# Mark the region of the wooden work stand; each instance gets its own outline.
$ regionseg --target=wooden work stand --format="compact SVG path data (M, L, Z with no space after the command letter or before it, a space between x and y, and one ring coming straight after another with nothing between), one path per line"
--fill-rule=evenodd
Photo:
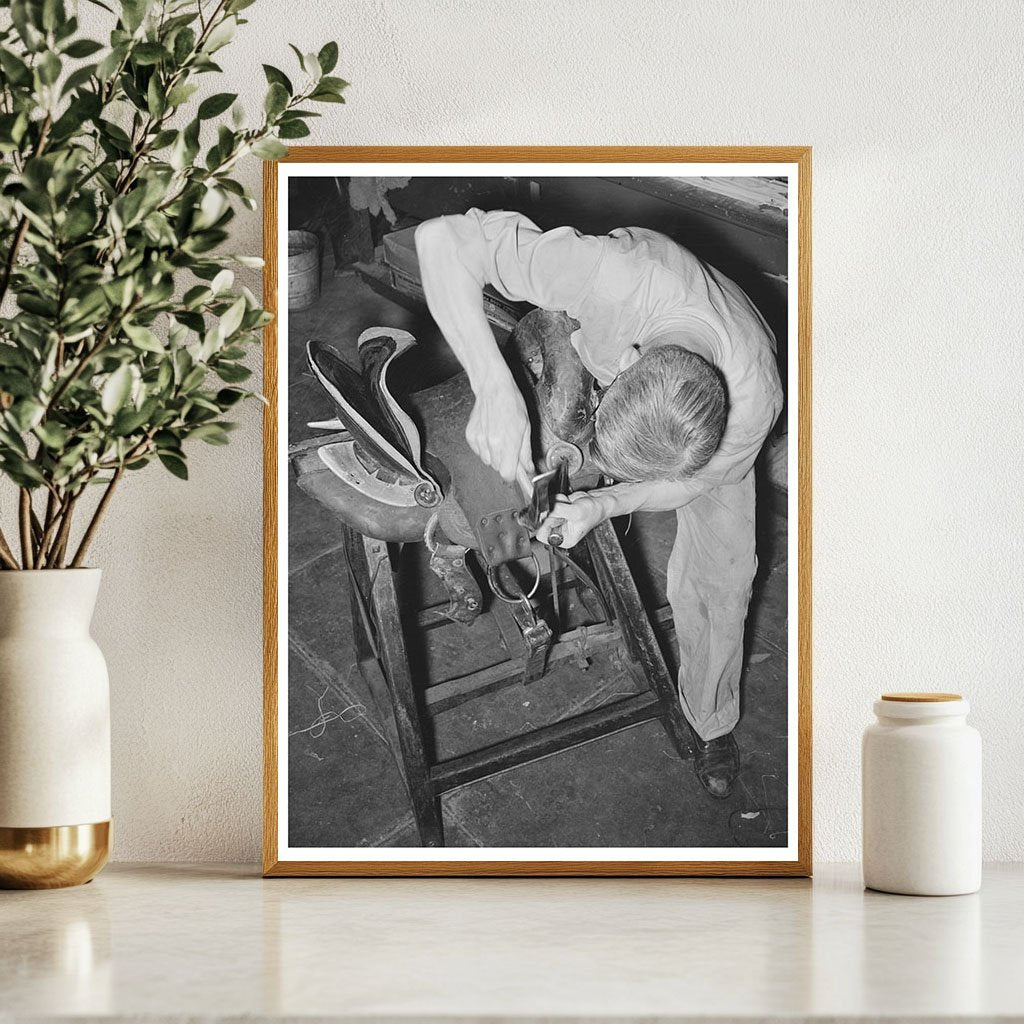
M433 761L428 753L424 718L470 698L517 683L523 662L516 645L525 646L506 607L496 600L485 614L494 615L509 657L505 662L450 681L440 681L425 691L415 685L407 653L407 629L427 629L444 621L438 609L426 609L413 616L399 608L392 548L386 542L363 536L346 526L346 551L350 573L356 658L371 688L389 702L394 724L392 737L423 847L445 846L441 796L450 790L658 718L683 759L692 757L692 734L680 708L675 680L666 663L612 523L605 521L593 530L574 554L589 569L608 611L606 620L589 628L584 636L590 649L621 647L649 688L579 715L447 760ZM556 638L549 661L573 657L579 650L577 630ZM570 589L580 582L569 578L563 585Z

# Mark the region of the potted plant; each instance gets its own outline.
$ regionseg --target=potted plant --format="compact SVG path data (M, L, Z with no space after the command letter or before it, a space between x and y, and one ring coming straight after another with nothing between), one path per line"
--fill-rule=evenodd
M235 286L232 266L261 266L258 257L222 254L237 206L255 209L256 202L233 173L243 158L277 159L287 152L282 141L307 136L311 104L343 102L344 81L332 75L339 55L335 42L299 58L295 80L265 64L267 88L259 114L250 120L234 94L199 89L204 76L217 73L216 54L232 40L253 0L137 0L96 3L109 13L111 28L106 44L84 36L62 0L0 0L0 480L12 489L16 513L0 530L0 885L46 888L86 881L101 869L108 855L110 810L108 687L104 659L88 633L101 570L88 567L89 548L125 477L155 462L184 480L191 443L228 444L234 405L251 396L244 357L270 316L247 288Z

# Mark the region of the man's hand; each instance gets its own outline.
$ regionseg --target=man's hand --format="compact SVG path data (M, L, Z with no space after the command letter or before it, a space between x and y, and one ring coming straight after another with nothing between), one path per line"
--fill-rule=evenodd
M478 391L474 407L466 428L466 437L470 446L483 462L494 469L509 483L517 482L528 500L532 494L532 480L534 469L532 457L530 424L525 403L517 387L510 377L508 383L499 387L482 388Z
M553 508L537 530L536 538L543 543L549 543L549 537L553 530L561 534L562 540L559 546L563 548L572 548L596 526L606 518L605 510L600 501L585 492L579 492L569 496L558 495Z

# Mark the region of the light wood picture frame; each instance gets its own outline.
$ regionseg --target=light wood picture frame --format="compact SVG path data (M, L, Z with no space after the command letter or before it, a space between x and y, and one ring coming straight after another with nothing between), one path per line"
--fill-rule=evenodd
M264 165L264 306L275 315L264 335L264 675L263 871L266 876L809 876L811 872L811 149L807 147L345 147L292 147L284 160ZM345 530L338 560L320 565L317 585L332 603L315 635L329 647L331 623L348 614L356 651L354 670L376 674L369 686L381 715L376 742L393 749L411 809L395 829L372 835L342 829L335 844L326 825L351 781L336 769L353 703L303 692L298 698L316 712L289 726L289 588L300 585L289 571L289 462L316 458L320 436L335 441L348 435L323 432L297 446L288 429L308 414L289 394L305 361L309 320L287 309L288 188L294 196L315 180L335 186L346 231L320 235L326 252L342 236L357 271L379 291L405 288L403 302L428 317L421 287L380 263L380 235L410 219L454 213L462 195L467 206L534 211L538 195L564 194L562 217L535 218L542 232L564 224L593 235L608 233L591 227L619 214L616 224L658 230L657 210L669 209L667 223L693 225L693 253L715 267L709 254L727 253L731 266L716 269L739 282L779 339L779 373L785 393L784 488L758 487L758 501L772 502L781 522L783 553L776 558L784 595L766 655L753 654L748 635L741 695L760 659L778 658L773 711L785 735L771 774L741 746L749 804L723 802L735 845L669 843L647 853L642 845L482 843L473 822L448 845L425 845L441 836L441 795L526 765L549 765L553 754L593 741L592 750L641 723L668 718L667 733L687 724L667 706L663 679L643 701L641 692L588 711L577 743L561 713L540 730L534 747L521 735L483 751L433 757L425 725L420 665L400 641L397 653L380 633L424 622L426 613L405 608L401 579L395 589L398 546ZM664 622L643 597L643 624L633 626L635 608L614 581L627 575L630 595L637 592L619 543L622 532L605 523L603 539L588 556L599 589L612 590L607 626L621 624L627 659L642 666L649 682L667 663ZM487 310L492 325L516 314L496 295ZM775 288L774 318L766 313L754 292ZM498 684L478 681L458 698L494 692ZM289 751L319 764L290 770ZM331 742L329 755L308 745L310 734ZM314 797L295 788L306 777L318 780ZM330 250L337 270L347 257L337 248ZM686 249L691 239L664 232ZM558 577L551 580L557 610ZM401 200L410 187L419 199ZM321 506L319 523L331 521Z

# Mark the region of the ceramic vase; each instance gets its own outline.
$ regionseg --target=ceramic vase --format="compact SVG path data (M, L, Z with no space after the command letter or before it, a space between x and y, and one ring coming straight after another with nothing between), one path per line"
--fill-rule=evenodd
M98 568L30 571L0 571L0 888L53 888L81 884L92 879L108 860L110 839L110 727L108 678L105 660L89 631L101 578Z

